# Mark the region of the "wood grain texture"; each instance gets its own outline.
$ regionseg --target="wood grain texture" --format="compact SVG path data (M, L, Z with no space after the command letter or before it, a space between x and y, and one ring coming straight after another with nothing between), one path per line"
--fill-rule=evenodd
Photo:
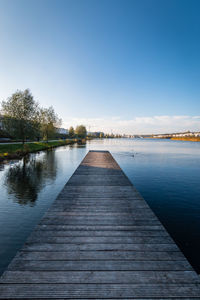
M0 279L0 299L114 299L144 299L200 299L200 281L198 276L148 205L134 187L108 151L90 151L76 170L54 202L8 267Z

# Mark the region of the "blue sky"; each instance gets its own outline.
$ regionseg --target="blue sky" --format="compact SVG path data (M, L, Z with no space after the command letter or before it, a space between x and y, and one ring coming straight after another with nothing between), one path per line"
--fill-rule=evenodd
M53 105L58 115L62 118L64 127L83 123L93 130L100 130L124 133L137 133L166 132L180 130L200 130L200 1L192 0L140 0L134 1L98 0L0 0L0 99L5 99L18 89L30 88L35 98L43 106Z

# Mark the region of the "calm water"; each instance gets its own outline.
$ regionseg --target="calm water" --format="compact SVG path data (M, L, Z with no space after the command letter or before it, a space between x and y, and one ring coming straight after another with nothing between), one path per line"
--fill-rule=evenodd
M163 140L154 140L140 139L136 140L126 139L115 139L111 140L95 140L90 142L85 146L67 146L50 151L33 154L28 158L16 161L12 161L0 165L0 274L4 270L35 226L49 207L86 154L89 149L102 149L111 151L116 160L168 230L196 270L200 273L200 157L200 143Z

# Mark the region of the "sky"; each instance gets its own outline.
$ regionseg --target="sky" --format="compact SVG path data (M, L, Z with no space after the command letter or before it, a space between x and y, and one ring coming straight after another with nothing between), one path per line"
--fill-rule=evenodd
M63 121L62 127L67 128L72 125L83 124L91 131L100 131L117 133L138 134L160 133L191 130L200 130L200 0L40 0L0 0L0 100L4 100L17 90L22 90L29 88L33 95L35 100L45 107L52 105L59 116Z

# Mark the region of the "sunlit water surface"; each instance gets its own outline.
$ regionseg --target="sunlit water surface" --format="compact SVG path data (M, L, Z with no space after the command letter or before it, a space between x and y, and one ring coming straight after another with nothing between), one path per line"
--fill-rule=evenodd
M105 139L89 141L86 146L69 146L57 148L56 150L41 152L37 154L32 154L28 157L17 161L10 161L0 165L0 273L2 273L17 251L22 246L26 239L63 187L66 182L75 170L89 149L109 150L127 175L157 215L196 270L200 273L200 157L200 142L187 142L164 140L132 139Z

